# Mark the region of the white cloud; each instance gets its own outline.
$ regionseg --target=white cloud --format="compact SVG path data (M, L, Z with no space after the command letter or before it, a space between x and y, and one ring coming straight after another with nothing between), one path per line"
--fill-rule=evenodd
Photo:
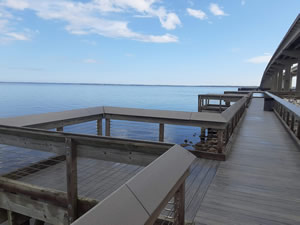
M181 22L177 15L174 13L170 13L166 14L160 17L160 19L162 26L166 29L171 30L176 28L178 26L176 25L181 25Z
M265 53L264 55L253 57L249 59L246 60L246 62L250 63L259 64L264 63L268 63L270 60L272 56L273 55L268 54L270 53Z
M1 2L0 5L0 44L4 44L8 43L12 41L25 41L30 40L33 32L28 29L22 29L22 30L13 28L12 23L12 21L17 20L17 18L14 18L12 14L5 10L1 8Z
M23 10L28 7L28 2L25 0L5 0L4 3L6 6L11 8L19 10Z
M181 22L177 15L173 12L169 12L162 6L158 7L157 3L161 0L91 0L87 2L83 2L66 0L6 0L0 4L0 8L7 8L17 10L25 10L27 9L33 11L41 18L47 20L54 20L66 22L67 24L65 28L69 32L78 35L97 34L103 36L117 38L125 38L147 42L158 42L162 43L178 41L178 38L170 34L156 35L150 35L136 32L131 30L128 26L129 22L124 20L111 20L111 14L118 13L130 13L133 11L145 16L158 17L162 27L168 30L175 29Z
M30 40L29 36L28 36L25 34L13 32L9 32L5 34L7 35L6 36L10 38L12 39L10 40L21 40L23 41Z
M202 20L207 19L207 17L206 13L201 10L197 10L189 8L187 8L187 11L189 15Z
M83 62L87 64L93 64L97 63L97 60L93 59L84 59Z
M216 16L225 16L229 15L225 13L218 4L214 3L211 3L210 6L210 8L209 8L212 14Z

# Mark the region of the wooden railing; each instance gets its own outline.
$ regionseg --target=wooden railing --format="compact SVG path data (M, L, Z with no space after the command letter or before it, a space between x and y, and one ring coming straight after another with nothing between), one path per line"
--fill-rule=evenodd
M172 222L173 225L185 225L185 181L189 173L189 168L195 157L179 146L176 145L169 150L131 179L87 213L72 224L77 225L88 225L128 224L153 225L158 218L161 212L172 198L174 198L174 219Z
M110 107L98 107L52 113L43 114L4 119L0 119L0 124L12 124L15 126L21 126L45 129L51 129L56 128L57 131L62 132L65 126L91 121L97 121L97 135L101 136L104 135L108 137L111 136L111 120L120 120L141 122L154 123L158 124L158 141L164 142L165 138L165 124L189 126L197 127L201 128L201 132L199 142L195 144L193 153L197 156L212 159L225 160L225 156L226 146L230 138L244 111L245 106L247 107L251 98L251 92L246 95L224 95L220 101L237 101L233 105L224 108L222 113L174 111L166 110L155 110L132 108ZM103 123L105 127L103 128Z
M214 111L221 112L225 110L230 107L232 102L236 102L242 98L243 96L244 95L236 94L200 94L202 95L198 95L198 112L202 112L204 110L208 111L209 110Z
M182 205L184 202L184 181L188 174L188 169L195 156L179 146L174 146L170 144L145 141L130 140L114 138L75 134L42 130L31 128L14 127L0 125L0 144L27 148L35 150L50 152L61 156L65 155L67 186L67 192L63 192L31 185L21 182L8 179L9 176L0 177L0 217L0 221L7 219L12 224L12 214L16 217L25 221L34 218L42 224L45 222L52 224L63 225L70 224L98 203L93 200L79 197L77 188L77 157L81 157L146 166L146 170L142 170L135 179L126 184L133 189L144 185L143 190L147 191L147 194L152 193L152 201L158 196L157 203L159 203L149 218L153 221L158 216L162 206L169 197L179 198L181 210L178 213L178 218L184 218L184 211L182 211ZM166 174L162 180L157 180L162 174ZM159 193L153 191L160 189ZM119 204L114 205L118 208Z
M273 109L275 113L284 125L297 143L300 144L300 107L288 102L285 100L269 92L265 92L268 97L273 99Z

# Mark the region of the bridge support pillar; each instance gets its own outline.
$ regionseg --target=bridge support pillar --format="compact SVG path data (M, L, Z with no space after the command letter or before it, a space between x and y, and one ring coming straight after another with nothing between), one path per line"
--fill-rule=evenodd
M291 64L287 64L285 70L284 86L284 91L290 91L291 85Z
M296 92L300 92L300 56L298 59L298 67L297 71L296 86Z
M281 68L278 73L277 89L277 91L282 91L282 79L283 71Z

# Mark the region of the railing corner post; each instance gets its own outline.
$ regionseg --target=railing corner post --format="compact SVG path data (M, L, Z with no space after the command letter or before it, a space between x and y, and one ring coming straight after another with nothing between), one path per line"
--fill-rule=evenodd
M176 192L174 196L174 211L175 209L174 216L174 225L184 225L185 223L185 183L184 181Z
M68 223L70 224L76 220L78 216L78 202L77 171L77 154L76 147L74 143L71 138L65 138L66 161L66 165L67 187L67 205L68 219Z

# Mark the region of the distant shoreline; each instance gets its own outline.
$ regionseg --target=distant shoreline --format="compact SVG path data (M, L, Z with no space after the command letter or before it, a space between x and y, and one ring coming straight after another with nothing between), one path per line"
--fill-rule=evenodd
M237 87L235 88L244 87L258 87L256 86L252 86L234 85L168 85L150 84L118 84L100 83L64 83L46 82L12 82L0 81L0 83L5 84L41 84L60 85L90 85L109 86L152 86L171 87Z

